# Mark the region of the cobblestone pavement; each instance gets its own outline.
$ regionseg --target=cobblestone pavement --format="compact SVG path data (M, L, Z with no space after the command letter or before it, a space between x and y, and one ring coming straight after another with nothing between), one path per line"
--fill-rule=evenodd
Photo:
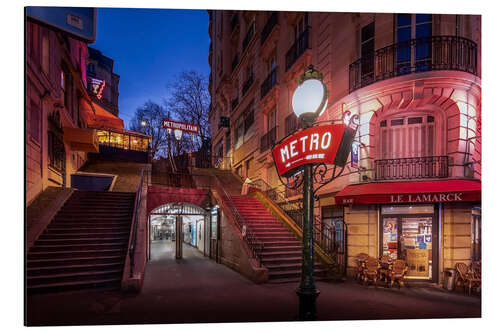
M273 321L296 321L298 302L295 292L298 283L256 285L236 272L204 257L195 248L184 245L184 260L175 260L172 250L173 242L154 243L152 260L148 262L143 289L137 295L122 295L116 292L79 292L28 296L27 301L26 323L31 326L50 325L86 325L109 324L238 322ZM481 299L479 295L467 296L460 292L449 292L433 286L412 286L404 288L365 287L349 280L344 282L318 282L317 286L321 293L317 303L319 320L393 319L416 318L469 318L481 316Z

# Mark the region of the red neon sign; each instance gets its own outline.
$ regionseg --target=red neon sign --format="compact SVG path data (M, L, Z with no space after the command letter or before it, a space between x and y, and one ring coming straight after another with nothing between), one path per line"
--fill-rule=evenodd
M162 123L163 128L176 130L177 129L187 132L197 134L199 134L199 126L195 124L191 124L164 119L163 118Z
M314 126L298 132L286 138L274 147L272 152L276 167L279 175L292 174L297 167L306 164L318 164L322 163L329 164L340 164L337 157L346 128L345 124L330 124L328 125Z

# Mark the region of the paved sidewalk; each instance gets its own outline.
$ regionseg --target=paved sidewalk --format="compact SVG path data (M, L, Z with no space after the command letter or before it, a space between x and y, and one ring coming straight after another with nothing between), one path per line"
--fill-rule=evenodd
M154 256L148 264L142 293L135 295L121 295L115 292L69 293L30 296L27 300L27 325L71 325L173 323L244 322L267 321L295 321L299 302L294 292L298 283L257 285L227 267L205 258L196 250L188 246L184 247L184 259L176 261L170 248L155 244L160 247L154 251L161 255ZM318 316L320 320L393 319L416 318L454 318L481 317L481 301L479 296L466 296L457 292L448 292L436 287L412 287L396 289L364 287L353 281L340 282L318 282L317 286L321 293L318 299Z

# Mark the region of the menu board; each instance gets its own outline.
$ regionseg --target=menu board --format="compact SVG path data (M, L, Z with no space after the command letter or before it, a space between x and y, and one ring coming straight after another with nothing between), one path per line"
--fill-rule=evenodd
M407 249L407 256L406 260L408 267L408 276L429 277L429 262L428 251L424 249Z

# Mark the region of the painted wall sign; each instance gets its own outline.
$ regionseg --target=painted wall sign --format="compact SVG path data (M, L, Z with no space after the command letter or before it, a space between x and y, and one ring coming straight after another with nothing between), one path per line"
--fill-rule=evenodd
M354 131L343 124L330 124L328 125L315 126L299 131L288 137L274 147L272 151L278 174L283 175L289 175L294 173L299 166L306 164L318 164L320 163L341 165L344 156L349 154L351 142L344 142L347 130ZM347 154L342 149L343 146L347 146Z
M195 124L191 124L163 119L162 124L163 127L167 129L171 129L176 130L174 129L179 129L183 131L192 133L197 134L199 134L199 126Z
M482 198L479 191L477 192L458 192L436 193L423 193L401 194L380 194L353 196L336 197L335 199L337 203L344 204L386 204L390 203L394 204L415 203L428 203L451 202L463 202L478 201Z

